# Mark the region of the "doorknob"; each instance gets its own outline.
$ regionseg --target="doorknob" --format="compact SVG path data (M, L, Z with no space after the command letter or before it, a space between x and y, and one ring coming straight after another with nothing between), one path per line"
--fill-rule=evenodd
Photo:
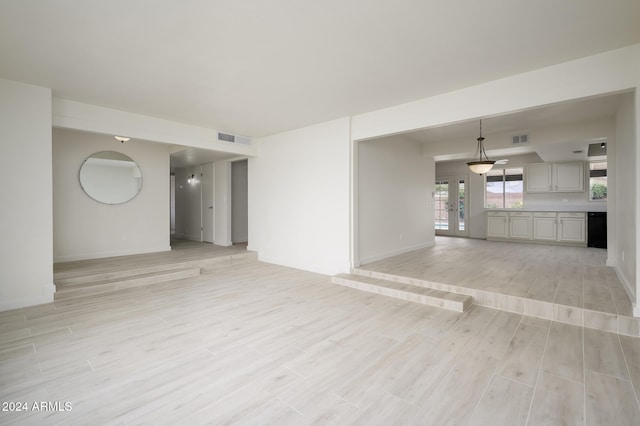
M208 209L213 209L213 206L209 206Z

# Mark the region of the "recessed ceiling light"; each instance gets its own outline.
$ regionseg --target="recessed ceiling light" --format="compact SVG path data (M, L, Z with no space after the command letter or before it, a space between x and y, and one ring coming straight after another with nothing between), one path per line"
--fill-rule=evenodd
M129 137L115 136L114 137L114 138L122 143L129 141L130 139Z

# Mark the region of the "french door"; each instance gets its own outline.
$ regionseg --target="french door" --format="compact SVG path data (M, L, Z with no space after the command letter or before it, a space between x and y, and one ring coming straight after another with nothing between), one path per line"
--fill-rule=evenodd
M467 212L468 184L468 175L461 175L436 178L434 195L435 207L435 231L436 235L468 236Z

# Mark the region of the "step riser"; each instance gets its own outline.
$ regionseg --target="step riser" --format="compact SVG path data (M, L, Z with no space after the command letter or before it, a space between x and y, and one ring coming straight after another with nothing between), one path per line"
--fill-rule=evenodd
M336 277L332 277L332 283L341 285L356 289L383 295L435 307L461 312L471 306L471 300L465 303L461 302L448 300L407 292L401 290L391 289L371 284Z
M138 287L162 283L200 276L201 270L197 268L186 270L161 274L145 277L119 281L81 288L61 288L55 294L55 300L63 300L97 294L115 291L128 288Z
M245 262L257 261L257 254L254 252L246 252L227 256L223 256L215 258L175 263L168 265L159 265L141 268L97 274L83 276L65 277L58 274L58 278L54 277L54 281L56 285L65 286L69 286L94 282L112 280L157 272L186 268L203 268L226 263L235 264L239 262Z
M406 277L379 272L353 268L351 271L352 274L395 282L403 284L413 285L419 287L444 291L452 291L449 285Z

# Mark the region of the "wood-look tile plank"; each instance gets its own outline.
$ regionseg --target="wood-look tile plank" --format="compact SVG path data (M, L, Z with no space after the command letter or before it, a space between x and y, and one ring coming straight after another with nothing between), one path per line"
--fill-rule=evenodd
M468 424L469 426L476 425L513 426L526 424L532 400L534 388L499 376L494 376L477 407L473 413Z
M531 386L535 386L542 360L549 330L521 323L520 324L513 338L496 371L497 374L509 379Z
M554 322L551 326L547 343L544 355L543 366L544 371L569 380L584 383L583 372L584 359L583 354L583 343L582 328L575 326Z
M420 405L429 398L449 372L456 364L459 358L478 341L478 336L494 316L495 312L485 308L473 307L451 330L448 337L440 341L433 350L418 362L409 365L406 370L399 374L391 388L391 393L413 404Z
M584 341L585 369L626 380L630 380L630 378L618 335L611 333L584 328Z
M640 424L640 412L631 382L593 371L588 370L586 373L586 425L636 425Z
M584 384L562 378L549 373L543 372L536 389L529 418L527 424L532 425L580 425L584 423L585 416L584 409Z
M447 419L446 422L450 424L464 424L468 422L476 405L480 400L502 355L506 349L520 321L520 315L498 312L488 327L481 332L474 348L463 355L429 398L418 403L423 407L420 412L424 418L437 419ZM450 398L455 394L456 398Z
M387 393L381 393L376 400L369 405L360 409L351 410L342 416L338 424L360 425L364 426L378 424L383 425L424 424L430 423L427 419L420 415L418 406L410 404L395 396Z
M627 336L619 336L623 353L630 377L634 387L637 396L640 397L640 339Z

